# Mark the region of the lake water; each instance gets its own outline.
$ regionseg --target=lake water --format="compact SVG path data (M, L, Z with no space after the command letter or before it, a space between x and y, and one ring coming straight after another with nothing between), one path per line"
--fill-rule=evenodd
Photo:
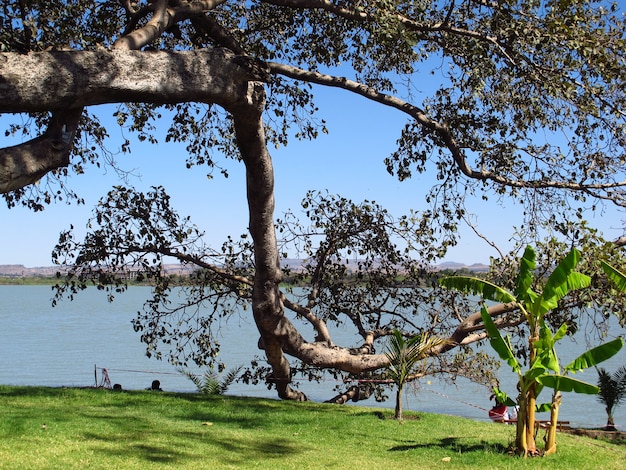
M106 368L112 383L120 383L124 389L145 389L155 379L160 380L162 388L167 391L194 392L195 385L168 363L145 357L145 348L130 322L150 294L150 287L132 287L125 293L118 295L113 303L108 303L103 293L93 289L80 293L73 302L64 301L51 308L52 289L48 286L0 286L0 385L92 386L102 378L102 368ZM418 388L406 394L405 409L448 414L487 421L487 410L491 407L487 388L463 381L454 386L431 378L420 383ZM222 357L228 368L246 364L260 352L256 348L258 334L252 320L233 319L223 332ZM598 427L606 423L605 407L593 396L564 393L560 417L575 426ZM298 388L315 401L323 401L333 396L334 381L328 380L321 383L301 383ZM232 384L227 394L276 398L276 393L263 385L255 386ZM560 345L559 356L565 364L585 350L584 341L572 342L566 339ZM511 394L515 388L515 380L504 365L500 371L501 386ZM626 362L626 352L623 348L617 356L601 365L611 373ZM616 409L615 420L619 429L626 429L626 403ZM394 407L393 399L381 404L370 399L357 404L365 406ZM596 384L597 374L593 369L576 376L581 379ZM609 340L626 332L617 325L610 331ZM540 414L539 419L547 419L547 414ZM333 334L347 334L340 331Z

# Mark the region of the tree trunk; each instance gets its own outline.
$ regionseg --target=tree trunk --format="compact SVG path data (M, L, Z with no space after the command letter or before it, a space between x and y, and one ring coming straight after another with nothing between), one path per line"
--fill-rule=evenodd
M610 431L616 431L616 429L614 423L614 418L612 413L608 406L606 407L607 417L607 423L605 429L605 430Z
M249 229L253 240L255 261L255 274L252 299L253 315L261 337L259 342L272 368L271 382L275 383L280 398L306 401L306 395L291 388L291 369L285 353L297 357L306 363L321 367L330 366L357 373L382 368L388 361L385 355L354 355L347 349L329 347L326 342L308 343L285 315L282 297L279 287L282 277L274 221L274 178L272 160L266 146L262 116L264 105L264 90L260 84L251 85L247 100L239 105L230 107L235 127L237 144L246 168L246 182L249 211Z
M398 386L396 394L395 413L395 419L398 420L402 420L403 418L402 399L403 391L403 387L399 385Z
M562 398L561 397L561 393L559 391L555 391L552 398L550 418L550 426L548 432L545 448L545 456L556 452L556 435L558 423L558 416Z
M521 390L518 401L520 407L517 420L516 429L515 452L519 455L525 457L528 455L527 433L526 431L528 424L528 400L527 395L524 391L524 382L520 379L519 385Z
M249 98L249 105L245 104L232 110L235 128L237 144L246 167L246 183L249 213L249 229L254 243L255 273L252 300L253 315L261 336L261 343L273 372L271 379L276 386L280 398L306 401L306 396L300 392L292 390L289 385L291 381L290 366L282 351L290 334L295 335L294 342L304 342L299 334L286 320L279 287L282 278L274 222L274 178L271 157L266 147L262 116L265 100L263 86L253 86Z

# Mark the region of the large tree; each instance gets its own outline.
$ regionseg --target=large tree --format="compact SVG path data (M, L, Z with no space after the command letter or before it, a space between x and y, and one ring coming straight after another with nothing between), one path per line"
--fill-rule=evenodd
M10 206L21 203L39 210L44 202L72 193L63 177L105 157L107 133L89 107L105 103L120 103L114 116L147 144L156 141L154 129L167 141L187 142L187 165L219 166L212 148L245 164L251 240L230 240L214 251L203 245L200 232L169 208L169 199L162 187L145 194L117 186L100 202L85 241L75 241L71 232L63 233L54 256L74 267L65 288L80 288L88 278L105 285L123 283L120 273L132 264L157 281L154 298L134 322L152 353L159 354L164 343L174 361L209 363L216 354L212 322L248 299L279 397L304 400L305 396L290 387L293 369L286 356L299 359L305 372L327 367L359 377L384 367L389 359L374 346L396 329L411 337L426 330L448 339L433 355L486 338L479 314L456 297L438 297L438 289L400 289L423 281L427 264L456 242L458 222L469 218L463 200L472 195L512 198L524 206L523 236L534 236L544 226L562 234L562 243L593 246L597 235L574 221L583 219L584 210L626 204L624 25L616 6L604 1L380 1L260 0L255 2L163 0L77 1L7 0L0 11L0 113L29 113L40 136L0 151L0 190ZM313 84L338 88L404 113L408 122L398 133L397 150L385 159L388 171L402 180L422 172L435 172L438 182L427 195L429 210L396 220L376 205L312 192L303 204L310 221L303 224L288 215L278 223L282 233L308 254L308 265L293 275L305 277L309 288L301 301L282 292L281 250L275 227L273 173L269 144L286 144L290 138L314 138L324 127L313 102ZM199 267L185 304L171 306L168 281L158 267L165 256ZM349 321L364 340L357 348L334 345L327 322ZM512 305L495 305L489 311L500 327L519 325L522 320ZM307 342L286 313L286 309L313 326L316 340ZM346 254L359 259L354 282L346 282ZM439 370L459 371L463 356L441 360ZM598 300L596 296L572 298L570 307L581 307ZM426 77L437 86L427 97L420 92ZM545 270L550 268L554 245L546 245ZM196 307L207 301L220 306L209 313ZM601 248L604 257L614 264L619 254ZM320 242L311 242L312 234L324 235ZM32 186L43 177L47 184Z

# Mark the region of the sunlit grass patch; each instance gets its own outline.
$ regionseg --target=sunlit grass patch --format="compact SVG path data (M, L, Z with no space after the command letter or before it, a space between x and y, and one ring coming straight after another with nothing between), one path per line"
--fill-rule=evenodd
M30 468L34 469L65 468L183 469L250 468L294 469L338 468L471 468L533 468L568 469L580 466L580 462L602 469L623 468L625 446L598 443L587 438L560 434L558 455L525 461L507 454L506 450L513 440L515 427L435 414L407 412L402 423L391 419L393 410L311 403L296 403L265 399L148 392L115 392L98 389L62 389L0 386L0 469Z

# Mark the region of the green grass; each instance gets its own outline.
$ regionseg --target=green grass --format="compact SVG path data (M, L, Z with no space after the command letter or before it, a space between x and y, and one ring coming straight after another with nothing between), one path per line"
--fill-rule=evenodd
M246 468L275 469L358 468L377 469L398 468L425 469L480 468L485 469L532 468L566 469L581 468L626 469L626 447L577 436L558 434L558 455L525 460L510 456L505 452L513 439L514 427L434 414L406 412L407 418L401 424L391 419L393 410L309 403L295 403L264 399L147 392L116 392L100 389L73 389L0 386L0 469L64 469L68 468L145 469L156 468L199 469Z

